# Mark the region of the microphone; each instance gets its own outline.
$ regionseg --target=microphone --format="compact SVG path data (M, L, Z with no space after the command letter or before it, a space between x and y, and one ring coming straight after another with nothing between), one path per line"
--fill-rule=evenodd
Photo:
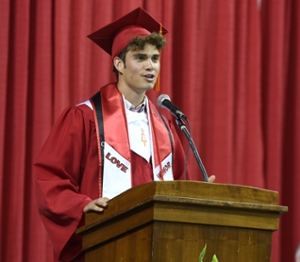
M186 120L188 123L188 120L181 110L172 103L169 96L165 94L163 94L159 96L157 100L157 104L159 107L168 109L176 118L176 122L178 126L184 134L189 142L189 146L191 146L192 150L198 165L202 173L203 178L205 182L208 182L208 178L207 173L203 164L191 135L186 127L184 122L182 119Z
M187 119L187 118L179 108L174 105L171 101L169 96L166 94L162 94L158 97L157 102L157 104L159 107L168 109L174 116L178 118L182 118Z

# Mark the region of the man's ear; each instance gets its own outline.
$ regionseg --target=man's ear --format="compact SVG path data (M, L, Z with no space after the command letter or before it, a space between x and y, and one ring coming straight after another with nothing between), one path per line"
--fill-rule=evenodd
M121 75L122 73L123 75L124 63L121 58L120 58L116 56L113 61L114 66L118 71Z

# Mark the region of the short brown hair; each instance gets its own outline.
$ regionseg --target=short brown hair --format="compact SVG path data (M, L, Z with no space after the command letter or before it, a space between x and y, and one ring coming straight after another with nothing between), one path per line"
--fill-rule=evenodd
M166 45L166 41L165 37L161 34L154 32L152 34L145 36L134 37L123 50L119 53L118 57L124 62L125 65L126 61L126 56L127 52L132 51L136 51L143 50L146 44L150 44L156 47L159 51L163 49ZM118 81L118 79L119 73L117 69L113 66L113 71L115 74Z

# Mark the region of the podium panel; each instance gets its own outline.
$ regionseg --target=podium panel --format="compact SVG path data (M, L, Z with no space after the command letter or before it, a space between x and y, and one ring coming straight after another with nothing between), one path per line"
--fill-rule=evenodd
M243 261L264 262L270 261L272 242L272 233L278 229L279 215L287 211L287 207L278 205L278 194L274 191L242 186L218 184L192 181L161 181L150 183L135 187L110 200L107 208L102 214L94 213L87 213L85 226L78 229L77 233L83 235L83 249L86 255L86 261L117 261L144 262L171 261L175 262L190 261L197 262L200 253L207 244L206 259L210 260L215 253L220 261Z

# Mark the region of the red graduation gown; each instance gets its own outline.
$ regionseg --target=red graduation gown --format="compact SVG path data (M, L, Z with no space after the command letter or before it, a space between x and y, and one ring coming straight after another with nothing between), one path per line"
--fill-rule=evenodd
M99 163L95 123L94 119L93 112L87 105L83 105L69 107L65 109L54 126L40 153L34 166L34 174L36 189L37 200L40 214L54 248L54 261L85 261L81 249L81 237L75 234L76 229L84 223L84 217L83 208L90 202L99 197ZM153 181L152 168L150 164L133 152L131 152L132 176L132 185L134 186L148 182ZM169 123L174 139L174 148L173 175L175 180L182 179L185 156L180 142L173 125Z

